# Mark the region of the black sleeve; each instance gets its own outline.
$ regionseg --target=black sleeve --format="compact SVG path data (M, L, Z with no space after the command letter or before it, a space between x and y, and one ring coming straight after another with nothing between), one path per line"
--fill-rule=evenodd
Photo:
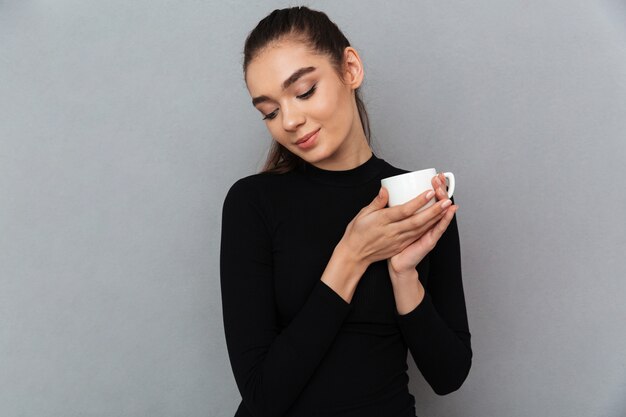
M416 308L407 314L398 316L400 327L416 365L426 380L438 395L445 395L458 389L465 380L471 367L472 353L465 301L462 281L460 249L456 213L449 226L429 255L430 261L429 275L424 299Z
M227 348L235 379L244 404L253 416L275 416L284 414L294 402L312 375L337 334L351 306L321 280L317 282L310 295L300 311L287 327L280 329L278 324L273 287L273 264L271 230L261 194L258 189L245 181L239 179L229 190L223 204L220 257L220 277L223 317Z

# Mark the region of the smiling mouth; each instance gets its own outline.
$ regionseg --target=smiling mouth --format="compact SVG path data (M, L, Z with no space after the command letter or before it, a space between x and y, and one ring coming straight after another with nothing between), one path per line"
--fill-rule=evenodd
M309 139L319 131L321 129L318 129L308 134L302 138L301 138L295 143L296 145L301 143L304 142Z

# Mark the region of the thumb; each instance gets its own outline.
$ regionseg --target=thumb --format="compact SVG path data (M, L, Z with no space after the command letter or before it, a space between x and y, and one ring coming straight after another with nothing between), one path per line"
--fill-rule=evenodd
M370 204L363 209L363 212L369 213L383 208L387 205L388 199L388 193L385 187L381 187L378 194Z

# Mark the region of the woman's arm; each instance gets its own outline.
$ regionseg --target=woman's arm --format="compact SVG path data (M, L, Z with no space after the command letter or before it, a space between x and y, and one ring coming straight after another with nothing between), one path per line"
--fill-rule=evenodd
M401 331L417 366L427 381L438 395L444 395L457 390L465 380L471 366L472 352L462 280L459 236L455 215L449 225L429 255L430 263L428 282L425 289L417 279L417 270L412 276L392 277L394 288L394 294L398 294L400 305L410 305L412 301L416 307L407 312L399 310L398 319Z
M294 402L319 364L339 330L350 309L349 299L365 269L362 264L354 262L338 244L320 280L315 286L302 308L286 328L280 329L277 318L274 290L271 235L258 191L248 182L240 180L231 187L224 201L222 216L220 263L220 276L224 327L228 352L235 379L245 405L253 416L274 416L284 414Z

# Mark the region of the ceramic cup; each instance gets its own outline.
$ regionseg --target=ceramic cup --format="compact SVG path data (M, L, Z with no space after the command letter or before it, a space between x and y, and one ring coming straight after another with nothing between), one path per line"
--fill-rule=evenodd
M387 189L389 195L388 206L391 207L405 203L414 198L428 189L433 189L431 181L433 177L437 175L435 168L431 168L422 170L410 172L390 177L385 178L381 180L381 185ZM455 178L453 173L445 171L444 175L447 181L448 189L448 198L452 197L455 187ZM437 198L433 197L427 204L417 211L423 210L435 204Z

